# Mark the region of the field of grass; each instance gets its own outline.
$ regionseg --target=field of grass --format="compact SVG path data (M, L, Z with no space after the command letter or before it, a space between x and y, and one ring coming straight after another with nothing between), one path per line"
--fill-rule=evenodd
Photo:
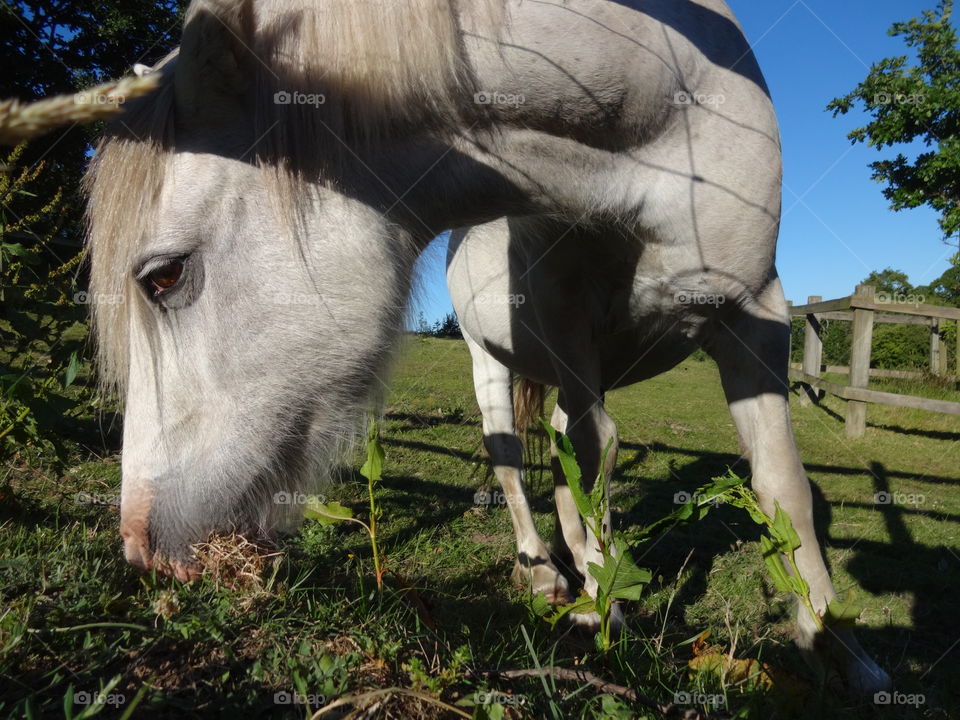
M532 612L529 595L510 583L515 547L507 509L474 502L477 491L496 489L480 453L481 433L465 345L454 340L412 339L397 369L382 428L386 459L382 489L381 541L390 571L383 593L377 593L367 538L356 526L307 523L269 564L261 580L232 586L206 578L189 586L153 575L140 576L122 561L118 531L119 458L81 455L63 476L51 475L40 461L14 458L0 474L0 717L186 717L209 718L310 717L320 706L368 693L352 706L372 709L349 717L604 718L658 717L642 705L579 683L543 678L506 680L494 672L551 665L583 669L663 703L698 704L713 717L960 718L960 687L952 680L960 655L960 624L953 594L960 585L960 424L955 417L871 405L867 435L854 441L843 437L843 402L829 396L819 408L792 403L797 440L814 486L818 527L837 586L863 607L859 636L905 695L922 695L923 704L885 706L849 696L830 681L821 688L790 641L790 602L770 585L758 548L759 530L742 512L722 506L696 525L677 526L636 552L638 563L654 574L641 602L626 604L628 634L607 656L562 623L553 630ZM608 409L619 425L621 447L612 500L621 530L649 525L675 508L674 497L728 471L747 472L712 362L691 360L658 379L608 395ZM759 659L771 668L772 686L689 669L691 657L712 651ZM535 451L528 480L535 517L544 537L552 536L551 481ZM367 512L365 480L348 467L324 493L364 518ZM346 717L347 703L318 717ZM103 704L83 704L102 691Z

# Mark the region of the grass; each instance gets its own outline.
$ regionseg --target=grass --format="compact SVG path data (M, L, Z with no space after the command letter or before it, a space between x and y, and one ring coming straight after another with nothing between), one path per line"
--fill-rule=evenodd
M760 531L746 516L723 506L695 526L678 526L637 554L638 563L654 574L641 601L625 607L631 634L603 657L563 625L553 631L531 611L530 597L509 582L515 551L509 516L503 505L475 505L477 491L497 490L480 454L479 414L471 390L469 358L463 342L412 339L399 367L382 429L387 456L377 498L384 512L377 531L389 571L383 592L377 592L368 536L353 524L307 524L283 546L283 554L265 561L255 582L218 583L208 578L188 586L166 578L139 576L121 558L115 498L120 481L117 457L78 455L65 475L53 476L39 462L13 458L0 480L0 717L78 717L98 706L74 704L107 687L101 717L310 717L311 705L287 702L295 696L311 702L313 709L355 694L395 687L404 690L368 696L374 717L655 718L642 706L580 684L537 678L505 680L485 672L550 665L586 670L659 701L713 701L714 716L851 718L950 717L960 714L960 695L953 677L960 647L954 595L960 581L960 429L956 417L874 405L868 411L868 433L858 440L843 437L842 400L805 408L792 399L796 435L816 493L816 521L839 589L864 606L859 637L895 679L897 691L924 695L924 705L877 706L832 688L820 692L790 639L790 601L771 587L757 546ZM746 474L714 364L695 360L644 384L608 394L608 411L619 423L621 450L611 500L619 530L628 531L655 521L675 508L675 493L691 491L729 468ZM694 657L710 659L715 651L761 660L774 678L772 689L758 679L739 683L733 673L724 678ZM365 478L345 468L342 480L325 490L329 500L338 500L365 519L370 503ZM541 464L532 470L531 501L540 531L548 538L552 531L551 481Z

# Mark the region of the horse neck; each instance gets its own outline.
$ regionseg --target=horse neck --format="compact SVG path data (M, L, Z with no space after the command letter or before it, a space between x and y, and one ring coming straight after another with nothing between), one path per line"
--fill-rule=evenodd
M445 142L420 140L398 144L364 169L368 177L375 175L375 191L392 219L410 228L412 232L438 233L446 229L474 225L509 215L547 214L580 217L590 212L613 160L610 154L581 144L571 139L551 136L536 131L499 128L481 135L462 133ZM591 193L584 192L585 185L591 187Z

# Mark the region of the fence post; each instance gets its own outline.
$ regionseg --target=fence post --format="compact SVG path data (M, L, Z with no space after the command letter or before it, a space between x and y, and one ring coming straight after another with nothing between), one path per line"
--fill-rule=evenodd
M937 376L941 375L941 345L939 332L940 330L940 323L938 318L932 317L930 320L930 335L929 348L930 371L932 375Z
M874 317L874 310L855 308L853 312L852 335L849 382L851 387L868 388ZM865 432L867 403L858 401L847 400L845 431L846 437L862 437ZM858 285L855 291L852 304L855 306L858 302L874 303L875 287L867 285Z
M821 325L815 314L806 314L803 354L802 372L808 374L819 377L822 360L822 350ZM820 401L821 391L805 382L803 392L800 396L800 403L803 407ZM819 302L822 300L822 296L808 296L807 304Z

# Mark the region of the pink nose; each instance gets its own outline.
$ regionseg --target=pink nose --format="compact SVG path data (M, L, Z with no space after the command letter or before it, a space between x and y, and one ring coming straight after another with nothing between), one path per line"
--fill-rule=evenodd
M145 571L150 569L151 565L151 555L148 549L148 544L143 536L127 528L121 528L121 533L124 543L124 556L127 561L140 569Z
M156 563L158 572L167 575L172 575L184 583L196 580L200 577L201 573L199 568L179 562L169 562L163 559L157 562L154 554L149 551L149 546L145 536L130 529L122 526L120 531L124 542L124 553L126 561L143 571L150 571Z

